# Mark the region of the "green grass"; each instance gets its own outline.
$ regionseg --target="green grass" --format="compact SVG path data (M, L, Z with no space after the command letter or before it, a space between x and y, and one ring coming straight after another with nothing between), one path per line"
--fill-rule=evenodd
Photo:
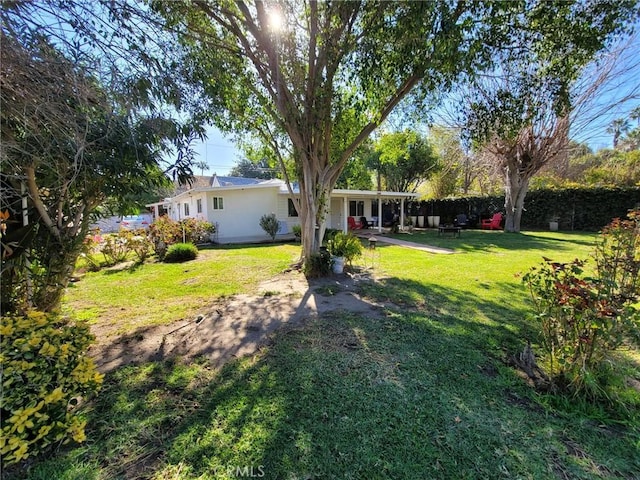
M380 245L362 258L382 279L362 284L361 294L390 304L379 316L354 315L347 312L313 320L303 327L279 333L271 346L258 355L229 363L220 373L209 369L205 362L183 365L176 361L122 368L107 376L103 391L86 414L90 424L87 444L59 452L53 459L35 461L26 476L30 479L211 479L250 476L273 479L509 479L591 479L640 477L640 392L627 391L630 410L591 404L562 396L536 394L514 370L504 364L505 354L515 352L530 338L536 338L523 285L517 275L538 263L544 255L561 261L588 256L593 235L554 233L504 234L500 232L463 232L463 238L434 240L455 245L458 255L435 255L393 246ZM631 375L640 380L640 362L637 356L628 361ZM98 277L86 277L85 283L97 281ZM126 273L136 277L144 271Z
M80 282L73 283L66 293L64 301L65 309L72 311L77 318L88 320L91 324L114 325L114 333L128 333L140 327L168 323L193 316L203 306L220 298L250 291L260 282L280 272L299 257L299 246L285 244L274 246L219 247L201 250L197 259L188 262L171 264L149 261L141 265L134 265L129 268L104 269L97 272L88 272Z

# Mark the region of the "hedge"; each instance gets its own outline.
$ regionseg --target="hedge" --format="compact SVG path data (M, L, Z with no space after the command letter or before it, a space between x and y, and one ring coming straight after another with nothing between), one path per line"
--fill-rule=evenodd
M560 230L599 231L614 218L625 218L629 210L640 208L640 187L624 188L597 187L599 188L573 188L558 190L544 189L532 190L526 195L521 227L525 229L548 229L551 218L558 217ZM464 213L477 223L482 218L488 218L495 212L504 212L504 196L487 196L483 197L467 197L419 202L418 215L440 215L442 223L451 223L457 214Z

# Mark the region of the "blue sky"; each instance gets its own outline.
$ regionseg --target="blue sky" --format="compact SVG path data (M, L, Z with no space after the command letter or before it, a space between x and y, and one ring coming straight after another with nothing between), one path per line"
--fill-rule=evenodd
M194 169L194 174L199 175L203 173L206 175L212 175L216 173L219 175L227 175L237 162L242 157L241 153L230 138L225 137L220 131L213 127L207 129L207 138L204 142L200 142L195 145L195 150L198 155L197 161L205 161L209 166L209 170L202 172L199 169Z

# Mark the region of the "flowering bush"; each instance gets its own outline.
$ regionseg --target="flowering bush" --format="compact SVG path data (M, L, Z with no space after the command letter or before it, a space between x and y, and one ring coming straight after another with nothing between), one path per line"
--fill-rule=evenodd
M96 229L95 231L86 236L83 242L83 247L80 256L86 260L89 270L94 271L100 270L101 266L100 261L96 259L96 255L100 252L103 239L99 229Z
M189 218L183 220L179 222L171 219L167 216L162 216L157 219L151 224L149 232L156 253L160 259L164 259L168 246L178 243L202 243L209 240L209 236L215 231L215 227L210 222Z
M555 386L594 395L603 392L615 362L609 362L612 353L628 341L634 341L640 345L640 312L637 303L640 298L640 233L638 212L632 212L627 220L616 219L604 229L596 247L594 256L596 261L595 275L589 276L584 269L585 262L580 260L567 263L558 263L546 258L542 266L531 269L524 277L524 281L528 284L540 322L548 372Z
M77 407L81 398L94 394L100 387L103 376L96 371L91 359L86 356L86 349L94 339L85 323L73 323L55 314L32 311L23 316L2 316L0 326L0 361L2 365L2 388L3 394L0 398L0 407L3 420L0 438L0 454L3 462L11 464L38 453L53 443L67 443L72 439L78 442L85 441L85 421L78 416Z
M124 261L127 257L130 250L126 236L122 234L129 233L126 231L122 231L115 234L107 235L104 238L100 249L105 258L107 265L111 266Z

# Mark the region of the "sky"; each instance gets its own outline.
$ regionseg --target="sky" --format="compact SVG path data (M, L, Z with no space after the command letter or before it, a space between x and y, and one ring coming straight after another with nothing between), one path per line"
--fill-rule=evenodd
M229 172L242 157L240 150L237 149L234 143L230 138L226 137L218 130L214 127L207 127L207 137L205 141L196 143L194 149L198 156L196 161L204 161L209 165L209 170L202 171L194 167L194 174L199 175L211 175L216 174L224 176L229 174Z

